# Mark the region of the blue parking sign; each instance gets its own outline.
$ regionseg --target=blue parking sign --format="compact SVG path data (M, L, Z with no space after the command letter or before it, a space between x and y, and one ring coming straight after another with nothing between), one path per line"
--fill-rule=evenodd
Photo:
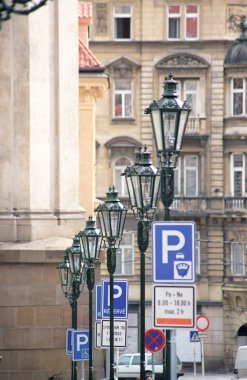
M82 361L89 360L89 330L73 330L72 333L72 360L75 361Z
M157 283L161 282L164 283L191 283L195 282L195 222L152 222L152 233L153 237L152 246L152 263L153 281Z
M114 318L119 319L128 319L128 281L124 280L114 280L113 291L113 300ZM102 280L102 315L103 319L110 319L110 280Z
M102 318L102 285L100 284L96 284L95 289L95 320L101 320Z
M68 355L68 356L72 354L72 333L73 329L69 328L66 331L66 355Z

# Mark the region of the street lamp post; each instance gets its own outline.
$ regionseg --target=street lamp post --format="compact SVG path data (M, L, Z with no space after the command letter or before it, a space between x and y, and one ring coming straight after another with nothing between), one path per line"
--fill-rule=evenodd
M158 169L153 166L150 159L150 154L145 146L143 150L141 146L136 154L136 161L131 167L127 167L122 175L125 175L128 192L131 205L134 215L137 214L138 223L137 236L138 248L140 252L140 379L145 379L145 256L149 243L149 228L150 218L149 211L152 210L154 211L156 207L160 184Z
M87 285L89 292L89 380L93 380L93 341L92 336L93 326L92 322L93 318L92 311L93 306L92 303L92 295L95 283L95 269L94 264L99 258L102 240L102 234L100 230L96 226L96 222L90 216L86 224L86 228L82 231L79 232L78 236L80 240L80 245L82 254L84 260L87 265Z
M164 83L164 93L161 99L157 101L153 101L149 107L144 112L151 115L151 121L156 145L157 153L161 159L161 199L165 209L165 220L170 220L170 207L174 198L174 169L182 147L183 139L191 107L186 101L178 100L177 87L178 82L173 79L172 73L169 73L168 78ZM171 374L171 368L170 364L171 358L171 334L170 330L166 330L166 339L165 360L163 360L165 376L166 380L176 379L176 354L173 358L173 371Z
M107 266L109 274L110 290L110 380L114 380L114 303L113 305L114 300L113 296L114 288L114 275L116 267L116 254L117 248L121 240L127 211L127 207L126 207L119 201L118 197L118 193L113 186L106 194L106 201L102 204L98 206L97 211L103 236L107 240L108 244L107 255Z
M75 236L71 247L66 249L64 256L64 262L58 265L57 268L59 271L60 281L63 292L65 296L68 300L70 304L72 312L72 329L77 329L77 302L81 292L84 284L85 274L85 266L82 257L79 239ZM72 360L71 367L71 380L77 380L77 362Z

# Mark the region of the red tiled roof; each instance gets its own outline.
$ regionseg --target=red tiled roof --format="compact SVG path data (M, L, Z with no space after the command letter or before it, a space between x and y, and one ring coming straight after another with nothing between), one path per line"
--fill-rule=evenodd
M91 19L92 17L92 3L82 2L79 1L78 6L78 10L79 20L82 19Z
M82 40L79 40L79 68L93 68L100 67L100 63L89 48L88 48Z

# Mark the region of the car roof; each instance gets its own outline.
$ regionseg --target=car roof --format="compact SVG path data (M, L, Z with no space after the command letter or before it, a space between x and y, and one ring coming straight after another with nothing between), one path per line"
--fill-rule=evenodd
M128 353L121 355L120 358L127 356L140 356L140 353ZM149 356L152 354L150 353L146 353L144 354Z

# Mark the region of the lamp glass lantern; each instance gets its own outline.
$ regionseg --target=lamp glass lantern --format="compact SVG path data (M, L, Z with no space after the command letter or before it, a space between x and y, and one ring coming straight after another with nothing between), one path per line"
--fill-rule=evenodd
M86 228L78 234L78 236L80 240L81 252L82 250L83 257L86 262L93 262L99 259L100 252L102 240L102 234L101 230L96 227L96 223L92 218L91 216L87 219Z
M159 101L153 101L144 112L151 115L151 121L155 139L156 146L158 154L175 153L179 153L182 147L183 139L188 119L191 108L187 101L183 101L178 98L177 87L178 82L173 79L173 74L169 72L168 78L164 83L164 93Z
M68 258L69 262L70 270L73 275L78 275L78 276L82 273L84 265L82 253L81 249L80 240L78 236L75 236L73 240L73 243L71 247L69 248L68 249Z
M69 293L72 286L73 279L72 276L68 259L68 248L65 252L64 258L64 262L58 265L57 268L59 272L60 283L64 294L65 294L66 297Z
M127 207L120 202L118 198L118 193L113 186L106 194L106 201L102 204L98 206L97 211L103 236L103 237L107 239L113 243L121 240L123 232L127 211Z
M132 210L137 210L137 212L145 215L150 209L155 209L157 204L159 192L160 184L160 176L159 169L153 166L150 158L151 156L145 145L143 150L141 146L136 153L136 159L135 163L131 167L127 167L123 173L125 176L128 192Z

